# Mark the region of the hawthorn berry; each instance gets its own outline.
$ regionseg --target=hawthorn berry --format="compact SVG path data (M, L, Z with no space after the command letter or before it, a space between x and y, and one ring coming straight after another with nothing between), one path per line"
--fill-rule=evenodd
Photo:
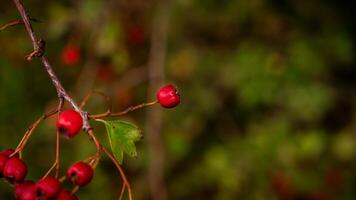
M90 165L84 162L78 162L69 167L69 168L67 172L67 176L70 181L75 185L82 186L87 185L92 179L94 174L93 169Z
M75 194L71 194L71 192L67 190L61 190L61 191L56 199L57 200L78 200L78 198Z
M0 155L4 155L8 157L15 152L13 149L9 148L10 149L6 149L0 152ZM14 156L19 157L19 154L15 154Z
M36 200L36 190L35 183L32 181L25 181L21 183L17 185L16 185L14 193L17 200Z
M80 59L80 51L78 47L74 45L69 45L63 49L62 52L62 62L66 65L70 66L74 65L78 63Z
M161 106L165 107L166 108L172 108L176 106L180 103L180 97L179 93L176 88L172 85L167 85L162 87L158 90L158 91L156 95L157 99Z
M83 125L83 120L81 116L77 111L71 109L61 112L59 115L56 126L57 126L58 131L62 134L67 136L70 138L74 137L75 135L79 133Z
M19 158L15 157L13 157L8 159L3 169L3 176L11 183L19 183L23 181L27 174L27 166L24 161Z
M4 155L0 155L0 176L1 178L3 174L3 170L7 161L8 161L8 156Z
M46 177L36 182L36 195L38 199L51 199L57 197L61 190L61 185L60 181L56 178L51 176L47 177Z

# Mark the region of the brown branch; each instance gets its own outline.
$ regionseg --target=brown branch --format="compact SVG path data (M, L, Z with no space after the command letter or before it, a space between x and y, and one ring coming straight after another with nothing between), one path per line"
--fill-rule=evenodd
M86 132L87 131L91 128L87 114L87 113L80 109L80 108L68 94L62 85L55 73L53 69L48 60L44 54L44 41L38 38L33 30L33 28L31 24L29 15L28 15L24 6L21 0L13 0L21 16L23 22L25 26L27 32L31 40L33 48L33 52L28 56L27 55L27 59L32 59L32 57L40 57L43 64L52 81L52 82L56 89L59 98L63 98L70 103L73 108L80 113L82 117L84 122L83 124L83 128Z

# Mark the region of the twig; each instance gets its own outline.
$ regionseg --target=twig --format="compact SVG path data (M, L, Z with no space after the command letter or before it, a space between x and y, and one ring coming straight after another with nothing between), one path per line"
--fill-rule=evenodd
M120 112L111 112L111 110L110 109L104 113L93 115L89 115L87 116L91 119L99 119L107 117L115 117L124 115L128 113L136 110L141 108L151 106L157 103L157 101L151 101L153 102L144 103L134 106L129 107L124 110Z
M17 21L13 21L6 24L0 27L0 31L7 29L7 28L21 24L23 24L22 20L15 20Z
M16 148L13 154L11 155L15 155L16 153L20 153L24 147L28 140L31 136L34 130L40 123L42 121L48 117L53 115L57 113L58 111L59 110L55 109L44 114L40 117L28 128L23 137Z
M68 94L62 85L55 73L53 69L48 60L44 54L44 41L38 38L34 32L31 24L29 15L27 13L21 0L13 0L21 16L23 22L25 26L27 32L31 40L34 51L28 56L27 55L27 59L30 59L35 56L36 57L40 57L43 64L52 81L52 82L56 89L58 97L63 98L70 103L73 108L80 113L83 119L83 129L86 131L90 129L91 129L87 115L87 113L80 109L80 108L75 102Z
M102 148L106 155L110 158L117 168L120 174L124 185L126 185L128 192L128 196L129 200L132 200L131 186L130 185L123 170L121 166L112 153L108 151L105 147L102 147Z

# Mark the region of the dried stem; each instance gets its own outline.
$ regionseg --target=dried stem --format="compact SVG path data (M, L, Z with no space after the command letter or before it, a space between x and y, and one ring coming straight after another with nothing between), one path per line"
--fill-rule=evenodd
M11 22L10 22L0 27L0 31L4 30L10 27L18 25L23 23L22 20L16 20Z
M128 192L128 196L129 200L132 200L131 186L130 185L123 170L121 166L112 153L109 151L104 147L102 148L106 155L110 158L117 168L121 176L124 186L126 185Z
M111 112L111 110L110 109L104 113L93 115L89 115L89 118L92 119L101 119L107 117L115 117L124 115L128 113L136 110L141 108L151 106L157 103L157 101L151 101L153 102L144 103L134 106L129 107L124 110L120 112Z
M16 153L20 153L23 149L25 145L31 136L34 130L42 121L50 116L51 116L57 113L58 111L58 109L54 109L44 114L40 117L28 128L23 137L16 148L14 153L11 155L15 155Z

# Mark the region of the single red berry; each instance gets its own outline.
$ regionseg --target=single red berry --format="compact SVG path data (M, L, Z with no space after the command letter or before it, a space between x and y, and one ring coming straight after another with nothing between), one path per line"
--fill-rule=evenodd
M172 108L176 106L180 103L180 97L179 93L176 88L172 85L167 85L162 87L158 90L158 91L156 95L158 101L161 105L162 106L166 108Z
M74 185L83 186L89 183L92 179L94 174L93 169L91 166L86 163L82 162L78 162L69 167L69 168L67 172L67 176L68 178Z
M36 190L35 183L32 181L24 181L16 186L14 191L15 197L18 200L36 200Z
M3 170L3 174L6 179L11 183L19 183L23 181L27 174L27 166L24 161L19 158L15 157L11 157L6 163Z
M9 148L10 149L6 149L0 152L0 155L6 155L8 157L15 152L13 149ZM20 157L18 156L20 155L16 154L13 156Z
M5 166L5 164L6 164L8 160L8 156L4 155L0 155L0 177L4 176L3 175L3 170Z
M66 65L70 66L74 65L78 63L80 59L80 51L78 47L73 45L70 45L66 47L62 50L62 62Z
M56 199L57 200L78 200L78 198L75 194L71 194L71 192L67 190L61 190L61 191Z
M79 133L83 125L83 120L80 114L77 112L71 109L61 112L60 114L57 121L57 128L60 133L69 137L70 138L74 137L75 135Z
M36 183L36 194L38 199L51 199L57 197L61 190L61 184L57 178L50 176L48 177L46 177L40 180Z

